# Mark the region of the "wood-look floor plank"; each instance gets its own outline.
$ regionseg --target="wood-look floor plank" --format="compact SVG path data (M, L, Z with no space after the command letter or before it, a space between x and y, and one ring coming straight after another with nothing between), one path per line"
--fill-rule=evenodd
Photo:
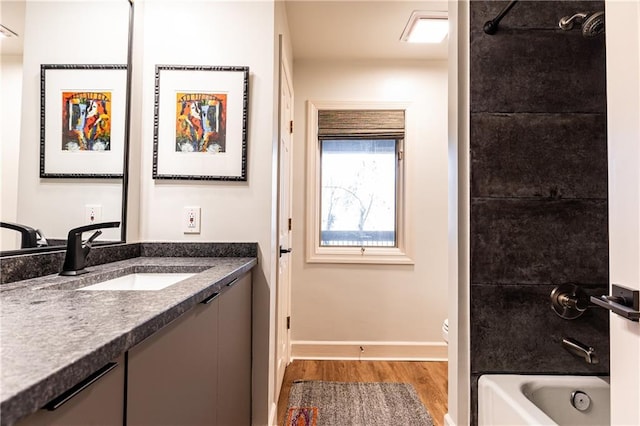
M447 362L382 361L304 360L295 360L287 366L278 402L278 426L282 426L285 419L289 393L293 382L297 380L316 380L350 382L399 382L412 384L424 404L433 418L435 426L442 426L447 409Z

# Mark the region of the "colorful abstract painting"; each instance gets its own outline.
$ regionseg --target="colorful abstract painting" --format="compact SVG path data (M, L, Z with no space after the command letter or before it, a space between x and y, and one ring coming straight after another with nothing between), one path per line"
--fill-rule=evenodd
M108 91L86 91L82 92L62 92L62 151L111 151L111 121L112 93Z
M227 94L223 93L176 93L176 133L175 138L176 144L175 148L176 152L198 152L216 154L226 152L226 116Z

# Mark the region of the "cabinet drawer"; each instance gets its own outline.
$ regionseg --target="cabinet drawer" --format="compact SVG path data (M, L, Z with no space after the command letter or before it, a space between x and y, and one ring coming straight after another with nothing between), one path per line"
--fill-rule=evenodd
M77 389L70 389L69 393L64 395L33 414L19 421L15 426L112 426L122 426L124 418L124 392L125 382L124 355L113 361L116 365L107 371L105 368L100 377L94 377L94 381L89 384L89 380L80 382Z
M206 304L200 304L133 348L128 353L127 386L127 426L152 425L216 425L217 385L217 344L218 334L217 327L219 304L219 297Z

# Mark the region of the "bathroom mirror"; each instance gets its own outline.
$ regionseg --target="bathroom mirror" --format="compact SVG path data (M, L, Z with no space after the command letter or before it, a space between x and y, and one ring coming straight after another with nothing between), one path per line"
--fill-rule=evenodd
M0 19L4 32L12 36L1 40L2 110L2 161L0 221L37 230L35 249L33 241L25 243L22 237L25 233L4 226L0 228L0 256L64 249L69 229L95 222L121 221L121 228L105 229L95 243L119 243L125 240L126 197L124 193L126 185L125 157L128 147L129 56L131 7L129 0L42 1L22 0L2 0ZM100 114L110 144L97 144L100 150L69 148L62 143L71 128L82 138L91 132L89 125L92 108L96 106L95 97L78 95L70 101L69 94L96 92L101 97ZM97 167L109 154L112 174L91 173L92 167ZM43 160L46 165L59 163L66 173L42 173ZM71 120L66 117L71 110L81 112ZM60 68L43 72L42 65ZM41 144L54 151L41 151ZM100 69L102 65L108 65L107 70ZM120 66L117 73L112 66ZM41 108L43 97L46 107Z

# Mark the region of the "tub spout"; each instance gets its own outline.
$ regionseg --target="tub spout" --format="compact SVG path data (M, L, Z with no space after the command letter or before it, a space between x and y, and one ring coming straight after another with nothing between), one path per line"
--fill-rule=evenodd
M586 345L572 338L563 338L562 345L566 350L575 356L582 358L589 364L598 364L599 360L597 356L594 348Z

